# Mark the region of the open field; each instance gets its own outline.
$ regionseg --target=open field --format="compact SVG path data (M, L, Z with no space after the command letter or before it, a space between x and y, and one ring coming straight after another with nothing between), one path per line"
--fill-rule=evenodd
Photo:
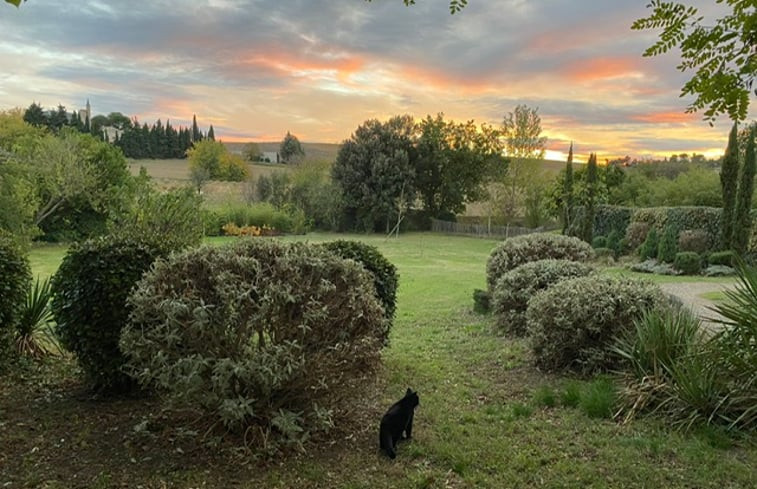
M290 453L266 462L256 461L229 441L211 449L202 447L195 433L177 428L154 400L124 398L115 400L91 399L73 373L77 371L70 360L61 360L12 380L0 390L0 485L7 487L127 487L360 488L591 488L754 488L757 450L753 439L732 439L713 429L686 434L671 431L661 420L642 419L623 426L611 420L590 418L579 409L556 405L548 408L541 393L577 382L572 378L543 374L531 366L526 343L500 337L494 332L489 318L471 313L471 291L485 286L484 264L496 241L420 233L387 240L380 236L315 234L285 239L319 241L341 238L358 239L374 245L399 268L400 280L397 315L378 379L356 394L353 404L344 408L351 414L331 433L308 442L306 453ZM401 445L395 462L377 454L377 428L382 412L410 386L421 394L412 442ZM56 248L35 249L32 256L34 272L45 273L56 268ZM212 238L209 243L219 245L235 238Z
M203 186L203 192L205 204L211 207L228 203L240 203L245 201L245 196L254 190L258 178L278 172L285 172L291 170L286 165L257 163L248 165L251 177L247 182L240 182L210 181ZM144 167L160 188L165 189L175 188L191 184L190 180L188 160L184 159L148 159L136 160L128 159L129 172L133 175L139 174L140 168Z
M316 143L300 142L305 154L305 161L334 161L339 150L340 144L328 143ZM281 141L276 142L259 142L257 143L261 151L266 152L277 152L280 147ZM223 142L229 151L241 154L244 147L247 143L239 142Z

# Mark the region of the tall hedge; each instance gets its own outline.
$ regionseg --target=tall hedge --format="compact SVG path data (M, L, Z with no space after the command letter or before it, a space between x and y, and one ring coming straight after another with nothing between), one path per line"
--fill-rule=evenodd
M121 371L125 360L118 347L121 331L127 322L130 310L126 299L137 282L157 258L168 254L168 250L157 244L133 240L129 238L103 237L72 245L52 280L53 297L51 307L57 326L57 332L64 347L74 353L79 363L96 390L119 393L133 387L133 381Z
M27 291L31 283L31 272L28 258L18 245L13 242L10 238L0 235L0 372L3 371L13 356L13 343L21 309L24 303Z

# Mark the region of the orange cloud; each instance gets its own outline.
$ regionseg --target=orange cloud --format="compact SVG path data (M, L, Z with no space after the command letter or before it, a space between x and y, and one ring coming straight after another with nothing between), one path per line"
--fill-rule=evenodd
M686 113L682 111L666 111L662 112L656 112L634 116L631 118L635 121L649 123L681 123L696 122L698 115L691 113Z
M635 57L622 57L618 58L608 57L599 57L570 63L562 68L561 73L569 79L576 82L583 83L587 83L621 77L637 76L643 73L640 67L640 61Z
M296 53L271 47L264 47L247 53L243 53L238 57L240 61L239 66L247 68L262 67L286 75L294 76L312 73L333 73L337 78L346 80L353 74L361 70L365 63L362 58L342 52L337 53L326 51L318 54L312 53Z

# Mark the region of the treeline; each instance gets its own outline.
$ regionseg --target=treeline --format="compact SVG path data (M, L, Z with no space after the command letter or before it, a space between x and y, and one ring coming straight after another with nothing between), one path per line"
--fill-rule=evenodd
M198 128L195 115L194 115L192 128L184 127L174 128L168 120L165 125L159 120L151 126L144 124L140 126L136 118L117 135L113 142L117 146L121 148L126 157L138 159L146 158L161 159L182 158L186 157L186 153L193 145L195 141L207 140L215 140L213 126L211 125L207 134L203 134Z
M160 119L150 126L145 123L140 124L136 117L130 118L119 112L113 112L107 115L97 115L91 118L76 111L69 113L64 106L60 105L54 110L44 110L38 103L32 103L25 111L23 117L24 121L36 127L44 127L56 134L64 127L70 127L81 133L87 133L102 141L109 142L120 148L126 157L138 159L146 158L159 159L185 158L187 150L193 147L194 142L206 139L215 140L214 130L211 124L206 134L200 130L194 115L192 127L173 127L169 120L164 125Z

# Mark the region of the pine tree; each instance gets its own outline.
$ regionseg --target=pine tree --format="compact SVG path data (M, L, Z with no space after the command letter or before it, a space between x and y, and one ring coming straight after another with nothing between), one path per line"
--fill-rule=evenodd
M739 169L737 130L737 123L734 123L729 136L729 140L725 155L722 163L720 177L723 205L721 224L721 246L723 250L731 250L733 245L734 219L734 213L736 201L738 175Z
M757 136L757 125L753 125L749 133L744 161L744 165L741 171L741 176L737 196L732 239L732 246L733 250L740 254L744 254L747 250L751 233L751 228L752 220L750 214L753 193L754 189L755 165L755 139Z
M596 154L592 153L589 158L586 171L586 185L584 203L584 219L582 223L582 227L581 238L588 243L592 243L593 233L593 228L596 205L596 201L598 190L598 176L597 159Z
M573 204L573 170L572 166L573 154L573 144L571 141L566 166L566 170L563 191L563 228L562 233L566 235L571 223L571 215Z
M207 134L207 138L215 142L214 129L211 123Z
M39 127L48 126L48 120L41 106L34 101L26 110L23 116L23 120L29 124Z

